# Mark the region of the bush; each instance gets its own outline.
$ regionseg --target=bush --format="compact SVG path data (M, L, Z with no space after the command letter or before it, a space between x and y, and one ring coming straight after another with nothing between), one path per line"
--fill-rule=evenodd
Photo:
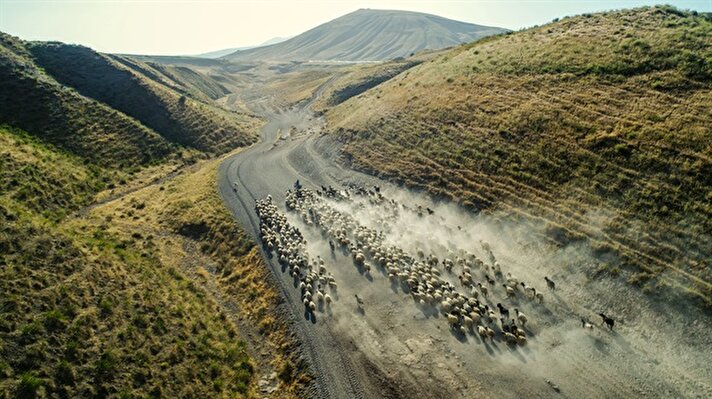
M17 389L16 396L19 399L32 399L36 398L39 390L44 384L44 381L33 374L28 372L23 374L20 378L20 382Z
M105 297L103 297L100 301L99 306L101 314L102 317L106 317L112 314L113 310L113 304L111 300Z
M73 370L71 366L66 360L62 360L57 367L55 373L55 377L56 381L63 385L72 385L75 379L75 375Z
M56 331L64 328L65 324L66 318L62 312L58 310L51 310L53 311L45 312L43 322L47 331Z

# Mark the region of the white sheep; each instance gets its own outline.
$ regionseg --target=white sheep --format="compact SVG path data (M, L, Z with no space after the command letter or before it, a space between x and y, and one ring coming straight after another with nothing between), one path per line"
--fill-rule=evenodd
M483 341L487 338L488 334L486 328L480 325L478 325L477 328L478 335L480 336Z
M516 308L514 309L518 320L521 324L523 326L525 326L528 319L525 314L521 312Z
M513 345L517 344L517 338L515 335L508 332L504 332L503 334L505 339L508 344Z
M507 298L511 298L515 297L515 292L513 288L505 284L503 284L503 286L505 289Z

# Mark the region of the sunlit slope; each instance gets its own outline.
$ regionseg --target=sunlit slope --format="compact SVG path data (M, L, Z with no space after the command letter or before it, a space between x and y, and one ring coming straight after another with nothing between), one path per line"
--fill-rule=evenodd
M384 60L407 56L424 49L439 49L464 43L483 37L504 32L501 28L483 26L452 20L428 14L404 11L360 9L321 25L281 43L233 53L221 58L234 61L298 61L321 60L360 61Z
M456 200L474 209L500 209L531 219L543 219L549 226L550 236L561 244L584 239L592 245L601 262L585 266L592 276L623 274L630 282L660 295L672 292L663 288L671 284L708 301L712 292L712 60L712 22L709 16L682 12L667 6L577 16L509 35L489 38L453 50L445 55L411 69L385 83L338 106L327 114L332 133L343 142L345 157L357 167L431 193Z
M258 122L256 118L248 115L225 111L200 99L198 95L190 96L191 92L202 94L203 88L209 97L218 97L224 94L219 87L197 73L190 73L172 66L172 72L165 68L160 72L135 60L131 68L107 56L85 47L53 43L40 42L30 44L29 49L39 65L61 83L75 89L83 95L104 103L134 118L172 142L213 153L218 153L251 143L256 139L253 128Z

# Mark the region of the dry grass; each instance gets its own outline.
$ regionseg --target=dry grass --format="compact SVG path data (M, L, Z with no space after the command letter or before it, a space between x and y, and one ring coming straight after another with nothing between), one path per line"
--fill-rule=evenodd
M332 109L327 115L332 133L345 143L344 153L354 166L441 197L453 199L473 209L499 209L527 219L542 219L550 225L550 237L562 244L583 239L596 249L603 263L625 271L621 278L641 272L647 277L633 279L648 292L667 297L683 293L710 303L712 296L712 206L712 131L711 42L712 22L707 18L664 7L655 7L575 17L530 30L484 40L457 49L407 71L381 85ZM648 50L630 52L637 46Z
M279 297L270 284L258 249L236 224L216 193L216 171L219 159L196 164L185 173L92 208L86 216L48 218L37 213L30 202L16 200L16 191L4 190L0 202L0 290L0 397L66 396L71 397L117 396L122 397L258 397L257 380L275 375L276 397L294 397L307 380L283 321L275 315ZM22 181L21 190L28 186L56 189L42 193L61 211L86 202L96 188L80 160L53 151L17 133L4 132L0 150L4 166L23 171L23 165L37 165L38 171ZM42 194L32 193L32 198L42 198Z
M274 372L281 375L280 396L295 395L307 380L306 376L296 371L301 367L291 353L295 349L283 321L276 316L280 296L269 282L268 270L263 263L259 250L251 240L238 226L223 204L216 191L216 174L220 160L212 160L196 165L193 172L184 174L157 185L152 185L94 209L89 219L96 223L111 218L109 230L121 237L131 237L137 233L144 237L152 236L159 259L164 267L177 269L196 279L209 294L218 299L224 309L231 309L227 315L236 325L244 338L250 331L249 348L261 364L257 367L258 379ZM281 373L285 370L295 370L290 373Z
M168 396L231 397L252 395L256 362L250 359L243 341L222 307L202 288L187 278L180 269L166 265L160 257L159 241L148 235L126 234L110 229L107 219L87 218L71 219L67 216L90 202L96 191L131 175L125 172L105 170L38 140L19 130L2 127L0 131L0 321L0 397L150 397Z
M335 106L376 86L389 80L404 71L422 63L432 59L448 50L426 50L406 59L400 59L378 63L362 64L357 64L339 69L341 74L334 74L336 79L317 100L312 108L318 112L325 112L331 107Z

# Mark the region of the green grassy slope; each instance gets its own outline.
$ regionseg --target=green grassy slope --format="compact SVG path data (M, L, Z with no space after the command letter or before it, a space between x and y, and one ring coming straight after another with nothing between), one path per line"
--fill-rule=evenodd
M256 136L256 119L231 113L190 98L184 98L172 88L117 65L100 54L83 52L85 69L78 67L76 89L56 81L75 64L42 68L24 42L0 32L0 398L67 397L254 397L256 367L265 368L248 356L248 348L236 329L234 309L229 316L200 282L188 277L184 265L190 261L265 271L253 246L218 201L214 178L193 178L190 187L210 193L187 204L201 211L213 210L209 218L197 211L190 214L201 219L207 232L228 231L232 234L212 239L209 253L177 253L185 245L198 245L180 234L184 224L172 214L163 217L159 226L148 223L157 213L173 211L172 204L156 203L131 201L124 209L123 197L111 202L114 187L123 193L215 152L223 152L251 142ZM151 121L130 116L96 99L126 97L116 104L134 103L160 115L170 133L145 126ZM270 335L269 353L275 355L274 367L294 367L284 353L290 344L287 338L277 341L279 323L274 319L265 333ZM125 230L115 228L114 213L98 216L88 208L101 190L106 205L119 203L116 219L132 221ZM270 320L269 300L261 304L260 320ZM107 79L102 82L100 70L92 69L91 57L105 69ZM294 387L301 381L295 372L284 383ZM58 60L72 53L60 46ZM258 271L240 274L258 280ZM183 193L172 189L170 196L183 198ZM155 208L159 211L139 216L141 211ZM268 293L271 287L264 283L260 291ZM58 68L57 77L48 70ZM112 80L118 75L129 80Z
M709 16L683 12L670 7L652 7L573 17L517 33L480 40L411 69L385 83L332 109L327 115L333 132L344 144L344 154L355 166L449 199L453 198L475 209L500 209L525 218L545 220L551 237L563 243L586 239L601 259L590 271L592 276L624 274L628 281L650 292L665 294L670 284L710 303L712 296L712 48L712 21Z
M58 43L32 42L27 46L39 65L43 68L59 82L75 89L86 96L102 102L136 119L170 141L211 153L221 153L236 147L246 145L255 141L254 128L259 120L248 115L226 111L182 94L160 81L154 80L140 73L150 69L128 68L110 57L95 52L89 48ZM191 76L192 81L196 82L195 76Z
M83 96L59 84L36 65L22 42L8 35L0 34L0 81L2 85L0 92L0 122L21 128L72 153L81 154L94 163L119 167L150 164L161 160L177 148L171 143L131 118L98 102Z
M107 226L85 223L81 218L67 223L64 215L86 203L113 176L80 158L43 143L19 130L0 127L0 293L0 397L105 397L118 394L136 397L184 396L213 397L248 393L253 366L235 329L211 300L177 270L161 264L152 238L136 235L123 239L107 230Z
M163 64L158 62L148 61L143 62L136 58L119 55L107 55L112 59L127 67L135 70L141 74L165 85L173 89L182 94L185 94L204 101L214 100L230 93L230 90L217 80L209 73L203 72L194 67L190 67L182 65Z

